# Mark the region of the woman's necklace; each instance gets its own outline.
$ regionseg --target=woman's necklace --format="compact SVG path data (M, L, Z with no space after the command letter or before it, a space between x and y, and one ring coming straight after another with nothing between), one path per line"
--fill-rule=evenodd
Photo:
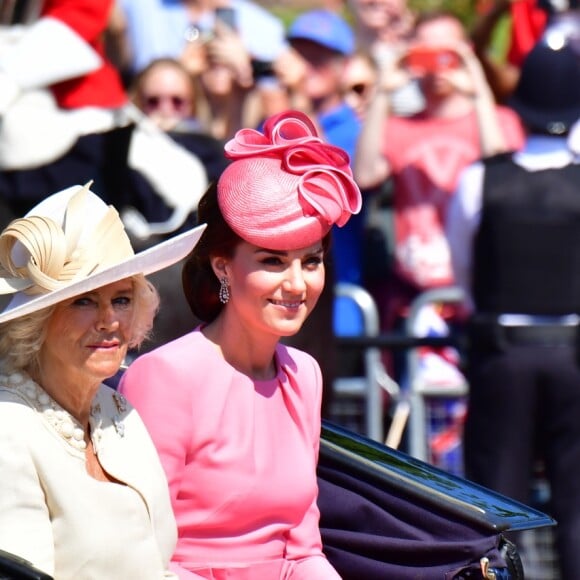
M80 423L51 397L35 382L25 372L16 372L9 375L0 375L0 385L4 385L20 395L30 406L36 410L58 435L75 449L82 451L86 449L85 432Z

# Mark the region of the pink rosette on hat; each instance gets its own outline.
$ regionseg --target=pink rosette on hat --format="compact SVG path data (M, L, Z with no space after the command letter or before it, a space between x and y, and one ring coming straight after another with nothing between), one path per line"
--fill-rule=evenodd
M302 112L288 111L269 118L264 125L263 133L252 129L241 129L225 147L226 156L234 160L223 173L218 183L218 201L225 220L240 237L257 246L279 250L290 250L310 245L323 238L333 225L344 226L352 214L360 211L362 203L360 191L353 178L348 156L344 150L326 143L319 137L311 120Z

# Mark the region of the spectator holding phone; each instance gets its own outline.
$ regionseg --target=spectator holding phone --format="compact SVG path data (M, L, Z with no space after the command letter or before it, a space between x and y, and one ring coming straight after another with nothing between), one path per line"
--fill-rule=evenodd
M219 139L230 138L237 129L246 124L246 115L251 114L249 96L256 94L262 99L263 115L267 115L271 109L287 109L286 90L278 84L272 63L286 54L288 50L282 22L268 11L250 0L185 0L161 3L157 0L119 0L125 16L127 35L131 58L127 64L131 75L142 69L155 58L172 57L181 61L193 77L200 80L204 106L198 112L209 126L213 135Z
M158 0L117 0L124 17L129 50L126 65L130 74L134 74L149 64L153 59L168 56L182 60L187 64L189 50L193 47L203 46L224 29L217 21L225 25L239 35L243 48L243 53L260 62L272 62L288 47L284 39L284 27L281 21L265 9L250 0L176 0L168 2L162 2Z
M357 49L367 53L379 67L396 58L398 46L409 41L415 17L406 0L348 0L347 5L352 17ZM392 106L394 114L406 116L416 113L424 108L424 100L415 78L408 78L409 82L400 86L392 94Z
M461 169L478 158L521 147L524 133L515 112L497 107L478 59L468 45L465 30L460 20L451 13L438 11L419 15L410 42L394 61L385 63L380 71L377 88L366 115L356 152L354 170L357 181L362 188L374 187L392 177L394 188L394 225L395 235L394 272L387 284L376 291L385 327L392 328L396 320L405 315L407 306L421 291L453 283L449 251L443 226L447 205ZM426 101L425 110L409 118L393 116L391 99L393 92L413 77L418 79Z
M363 51L357 51L351 57L348 62L343 75L341 88L344 100L355 112L360 120L364 119L369 102L376 85L377 67L373 58L367 53Z

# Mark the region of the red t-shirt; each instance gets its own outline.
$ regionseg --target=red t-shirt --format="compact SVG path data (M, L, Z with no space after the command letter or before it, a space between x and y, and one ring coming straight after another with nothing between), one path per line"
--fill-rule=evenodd
M481 157L478 126L475 111L465 116L452 119L430 119L420 115L410 118L394 117L389 119L382 152L391 166L394 180L395 265L399 274L421 290L453 284L450 254L444 230L445 217L450 197L455 190L459 174L463 168ZM508 108L498 107L499 120L509 149L520 149L524 141L524 133L517 115Z

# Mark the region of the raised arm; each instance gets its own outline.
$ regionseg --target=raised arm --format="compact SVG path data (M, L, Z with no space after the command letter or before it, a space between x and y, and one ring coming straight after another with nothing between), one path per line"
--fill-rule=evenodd
M510 6L514 0L495 0L489 9L482 14L476 21L471 32L471 38L474 50L482 65L491 89L495 97L499 102L503 102L513 92L519 77L519 69L508 61L500 62L491 57L489 49L492 36L501 19L509 13Z
M498 117L496 101L484 73L483 69L479 60L467 43L460 43L455 49L464 62L466 76L460 74L464 71L459 71L454 79L457 89L472 97L476 114L480 138L481 156L486 157L505 152L509 149Z
M400 66L401 58L400 54L392 59L384 59L379 62L377 86L369 105L357 144L353 166L354 176L360 188L366 189L378 186L390 177L391 173L390 164L383 154L385 139L388 139L388 120L391 115L392 99L391 94L409 82L409 76Z

